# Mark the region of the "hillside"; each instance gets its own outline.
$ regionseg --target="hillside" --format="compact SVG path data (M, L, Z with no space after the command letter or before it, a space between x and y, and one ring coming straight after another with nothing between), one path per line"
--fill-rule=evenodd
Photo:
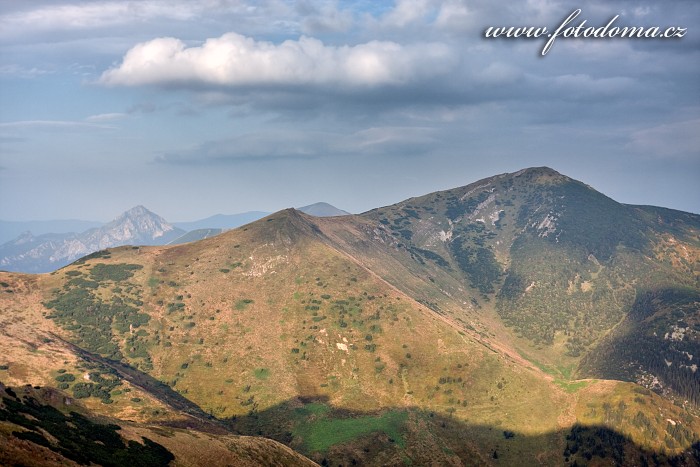
M97 252L49 275L0 274L0 353L0 379L5 385L50 387L80 401L89 411L118 420L171 428L192 425L203 431L265 436L282 443L320 463L381 465L560 464L644 459L690 466L698 460L699 425L694 364L698 349L698 216L655 208L622 205L551 169L541 168L496 176L464 187L423 196L357 216L317 218L289 209L211 238L167 247L121 247ZM642 352L634 351L641 340L650 348ZM673 359L659 366L658 354ZM148 438L170 449L162 438Z

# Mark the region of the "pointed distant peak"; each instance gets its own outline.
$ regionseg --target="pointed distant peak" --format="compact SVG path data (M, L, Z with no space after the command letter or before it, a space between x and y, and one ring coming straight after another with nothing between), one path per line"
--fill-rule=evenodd
M149 215L147 214L153 215L154 213L142 205L138 205L134 207L124 212L126 213L123 214L130 215L138 215L136 216L145 215Z
M118 221L128 219L136 219L140 218L149 217L157 219L164 221L161 217L146 208L142 205L138 205L119 215L114 221Z
M140 229L149 230L153 229L158 230L172 230L174 227L166 220L164 218L149 210L142 205L138 205L124 212L108 224L102 227L108 229L126 224L131 224L138 225Z
M318 202L313 204L297 208L300 211L313 216L318 217L328 217L350 215L350 213L346 211L339 209L332 205L328 203L324 202Z

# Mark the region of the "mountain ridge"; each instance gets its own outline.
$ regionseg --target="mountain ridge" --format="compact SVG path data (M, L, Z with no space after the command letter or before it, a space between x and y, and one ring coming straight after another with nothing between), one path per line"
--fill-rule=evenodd
M163 406L145 390L102 369L87 370L81 356L44 339L49 331L96 355L122 362L169 387L237 433L267 435L320 463L417 464L503 463L569 463L664 459L691 465L700 433L697 374L691 367L700 352L700 215L625 206L551 169L538 168L494 176L462 187L417 197L359 215L318 218L290 208L211 238L180 245L111 248L84 258L56 272L36 276L0 273L1 354L8 360L0 379L16 384L65 385L64 390L76 394L95 412L182 425L184 415ZM97 373L90 383L61 376L86 374ZM131 402L121 388L129 389L141 402Z
M0 220L0 245L5 243L15 238L25 232L29 231L36 235L40 235L50 233L64 233L79 232L103 225L103 222L81 220L77 219L56 219L53 220L15 221Z

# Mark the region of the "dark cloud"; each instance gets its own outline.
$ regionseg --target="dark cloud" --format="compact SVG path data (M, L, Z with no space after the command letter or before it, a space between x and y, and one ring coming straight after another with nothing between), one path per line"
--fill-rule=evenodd
M265 163L279 161L330 159L341 157L361 157L365 156L386 157L412 157L427 154L439 144L439 132L433 128L399 127L372 127L348 134L311 131L302 132L270 131L263 133L246 134L232 139L212 141L198 145L188 150L164 153L155 158L152 162L176 166L205 166L250 163Z

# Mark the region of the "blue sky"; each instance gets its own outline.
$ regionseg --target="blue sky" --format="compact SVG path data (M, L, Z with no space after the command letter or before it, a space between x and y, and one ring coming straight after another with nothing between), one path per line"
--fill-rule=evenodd
M356 213L437 190L461 186L491 175L544 164L586 183L619 201L700 212L700 4L696 0L655 2L610 0L584 2L533 0L520 2L418 0L390 2L310 1L177 0L0 1L0 199L0 220L76 218L107 221L139 203L175 222L251 210L270 211L324 201ZM602 26L617 14L619 26L687 27L683 39L558 39L545 58L540 55L545 39L494 40L481 37L488 26L544 26L552 31L577 7L589 26Z

